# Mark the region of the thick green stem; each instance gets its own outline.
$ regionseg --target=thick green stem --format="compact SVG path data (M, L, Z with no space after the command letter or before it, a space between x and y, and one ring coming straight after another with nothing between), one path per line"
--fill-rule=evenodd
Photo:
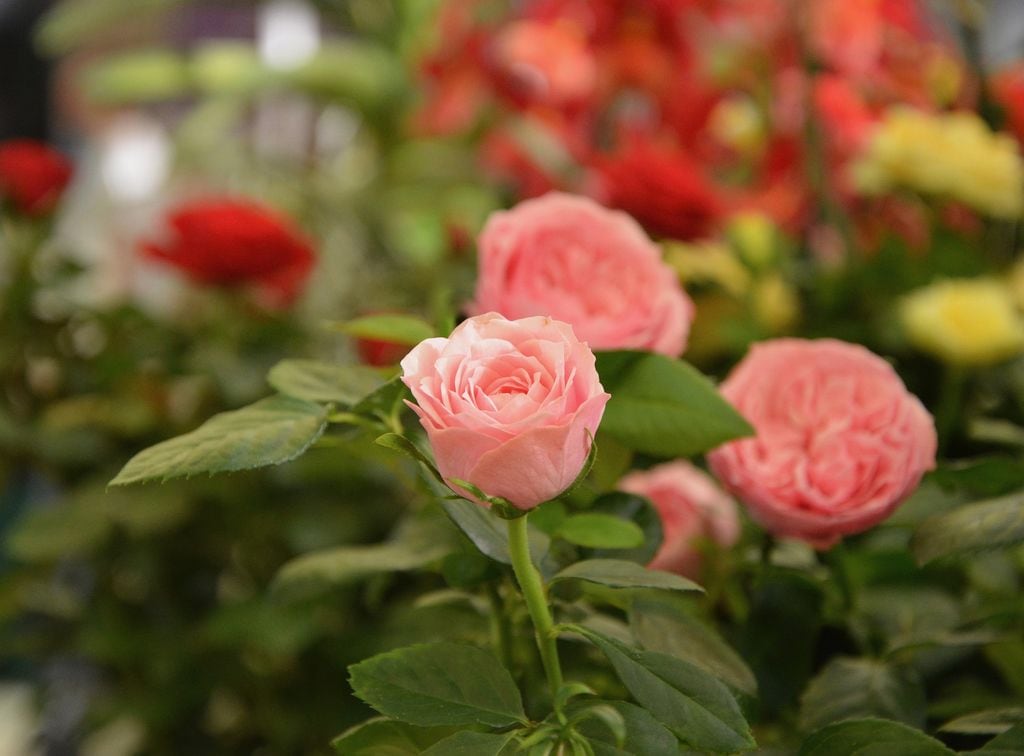
M555 639L553 633L553 622L542 577L531 561L528 542L527 515L508 521L509 548L513 569L527 605L535 630L536 639L545 671L554 699L562 685L562 674Z

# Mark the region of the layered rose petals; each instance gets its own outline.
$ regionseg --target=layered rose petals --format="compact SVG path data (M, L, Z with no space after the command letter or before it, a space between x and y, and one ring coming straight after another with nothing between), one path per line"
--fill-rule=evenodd
M479 241L479 269L475 299L469 308L476 313L496 311L511 319L546 314L571 324L577 335L595 349L644 349L677 357L684 349L694 312L693 303L682 289L674 272L662 261L659 249L633 220L622 213L609 210L588 199L560 193L552 193L490 216Z
M738 541L740 527L736 503L706 474L689 462L677 460L642 471L633 472L623 478L617 486L620 490L649 498L660 517L663 534L662 544L649 565L650 568L674 572L693 578L699 577L701 562L701 540L707 540L727 549Z
M863 347L834 340L783 339L756 344L720 387L723 395L754 425L757 436L725 444L708 456L716 476L748 506L752 516L774 535L800 538L819 548L828 548L845 535L864 531L886 518L916 487L925 471L935 467L936 435L932 418L915 396L910 394L889 364Z
M505 498L520 509L529 509L562 493L582 471L608 398L600 383L591 349L576 338L570 326L543 316L510 321L494 312L467 319L447 338L431 338L419 344L402 361L403 379L417 402L412 405L426 431L442 476L458 490L455 480L469 482L489 496Z

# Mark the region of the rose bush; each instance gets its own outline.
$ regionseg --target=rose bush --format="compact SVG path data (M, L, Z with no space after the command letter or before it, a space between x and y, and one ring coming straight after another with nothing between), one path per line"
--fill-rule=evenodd
M571 326L544 316L509 320L493 312L465 320L448 338L432 338L421 343L402 360L403 380L416 399L415 410L432 446L440 473L448 481L461 480L472 484L489 496L503 498L524 511L561 494L576 478L583 468L609 396L602 388L589 347L574 336Z
M167 215L168 236L161 240L143 242L142 251L148 257L174 266L198 283L226 287L253 285L270 307L282 307L291 304L301 292L315 261L312 245L288 219L251 200L236 198L217 198L196 201L179 206Z
M39 216L47 214L53 209L70 180L72 175L72 165L64 156L44 143L26 139L18 139L0 143L0 197L9 201L19 212L29 216Z
M497 311L511 319L544 314L571 324L579 337L595 349L645 349L673 356L683 353L695 308L671 269L662 262L659 250L630 216L604 208L589 199L558 193L551 193L490 217L479 239L479 269L475 297L469 308L474 313Z
M862 347L835 340L778 339L755 344L721 386L722 393L756 429L756 437L728 443L708 455L714 474L747 505L752 516L774 535L800 538L821 549L831 546L844 535L860 532L884 520L917 485L925 471L934 467L937 441L931 415L905 387L891 365Z
M701 564L700 540L709 539L725 549L733 546L739 538L740 530L736 504L709 476L688 462L680 460L656 466L648 470L633 472L621 479L617 487L623 491L647 497L652 503L660 516L664 539L649 568L675 572L693 578L699 575Z

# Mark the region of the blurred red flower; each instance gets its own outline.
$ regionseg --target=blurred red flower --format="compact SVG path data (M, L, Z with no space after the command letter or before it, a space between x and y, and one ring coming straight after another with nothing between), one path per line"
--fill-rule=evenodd
M72 164L61 154L42 142L26 139L18 139L0 143L0 196L10 202L20 212L29 216L42 216L53 210L72 175Z
M637 219L653 235L685 240L708 236L725 208L713 186L701 171L699 166L687 153L675 148L659 146L647 141L635 139L615 153L596 158L595 167L598 173L597 196L606 204L625 211Z
M198 201L180 206L171 212L166 220L171 234L160 242L146 241L141 247L145 255L175 266L197 283L227 287L255 285L268 307L286 307L297 298L316 260L311 244L290 220L253 201L233 198L220 198Z

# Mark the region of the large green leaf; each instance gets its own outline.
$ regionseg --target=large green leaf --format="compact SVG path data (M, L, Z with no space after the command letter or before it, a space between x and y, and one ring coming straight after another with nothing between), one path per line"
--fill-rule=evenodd
M920 731L896 722L880 719L860 719L845 721L830 725L810 736L801 746L798 756L897 756L953 756L954 752L941 743Z
M631 521L609 514L587 512L570 516L563 521L555 531L555 535L576 545L592 548L615 549L629 549L636 548L643 544L644 534L640 527Z
M699 667L664 654L633 649L618 641L582 626L573 625L566 628L591 640L608 658L620 679L636 700L679 738L693 748L704 752L731 753L752 748L755 744L749 728L734 697L724 685Z
M920 681L911 669L897 668L877 660L836 657L810 682L801 699L800 726L805 731L814 731L834 722L854 718L877 717L898 721L919 728L924 726L926 713L925 693Z
M664 597L641 596L633 601L629 611L630 628L643 649L664 653L700 667L718 678L734 689L750 696L756 696L757 684L754 674L735 650L710 626L695 617L682 606L682 602Z
M662 457L690 456L707 451L727 441L752 434L753 429L718 393L712 383L687 363L653 353L620 351L599 353L597 365L604 387L611 395L600 429L631 449Z
M453 732L454 727L419 727L381 717L377 717L356 725L340 735L331 742L336 752L343 756L419 756L424 750Z
M355 694L383 714L407 723L426 726L443 725L480 725L503 727L526 722L520 694L510 674L492 654L474 646L447 642L411 646L380 654L350 667L350 680Z
M141 452L131 459L110 484L121 485L209 473L235 471L283 463L301 455L320 437L326 425L326 409L317 404L285 396L273 396L241 409L216 415L194 431L158 444Z
M359 365L335 365L314 360L286 359L276 364L269 372L267 378L269 384L280 393L299 399L315 402L331 402L346 405L357 403L384 385L391 378L388 374L375 368Z
M666 572L648 569L632 561L608 559L594 559L577 562L562 570L553 577L552 582L568 580L579 580L616 588L660 589L678 591L704 591L699 585L681 576Z
M972 504L929 518L923 522L913 535L910 546L915 557L921 564L946 556L1014 545L1024 542L1024 492L1018 492L1008 496Z
M356 581L373 574L413 570L441 559L453 550L455 533L445 522L422 517L402 525L390 541L375 545L333 547L305 554L287 562L280 570L273 581L273 590L280 593L305 595L336 586Z

